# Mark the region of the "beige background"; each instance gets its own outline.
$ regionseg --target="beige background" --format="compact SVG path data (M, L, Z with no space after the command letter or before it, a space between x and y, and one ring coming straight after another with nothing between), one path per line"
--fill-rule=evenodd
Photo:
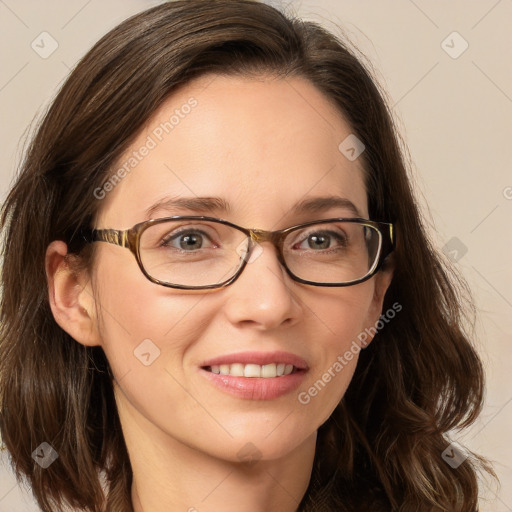
M488 375L486 406L477 424L467 433L453 433L452 438L493 460L502 482L501 490L486 482L482 483L482 511L512 511L512 450L508 437L512 424L512 391L510 372L512 357L512 276L510 271L512 251L512 140L512 64L512 0L393 0L268 0L273 4L319 22L337 32L337 23L373 62L398 119L415 165L414 174L426 216L435 231L433 235L440 249L446 244L474 291L479 309L478 327L480 352L485 362ZM160 2L137 0L50 0L0 0L0 78L1 142L0 195L2 201L13 177L21 149L20 140L36 115L41 113L71 68L99 37L128 16ZM5 469L0 469L0 512L26 512L34 510ZM45 30L58 42L58 48L45 60L32 49L31 43L40 41Z

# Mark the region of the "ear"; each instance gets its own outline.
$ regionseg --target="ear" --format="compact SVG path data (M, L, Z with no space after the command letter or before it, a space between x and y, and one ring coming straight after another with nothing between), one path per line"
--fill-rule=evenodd
M393 274L393 264L388 264L377 273L374 278L374 292L370 307L368 311L365 331L366 335L365 339L361 343L361 347L363 349L369 345L373 339L377 331L377 325L382 314L383 303L386 292L392 280Z
M66 243L59 241L54 241L47 248L45 264L49 293L50 306L54 317L59 326L78 342L87 346L101 345L101 340L97 327L96 308L89 277L85 271L78 271L73 265L72 256L68 255Z

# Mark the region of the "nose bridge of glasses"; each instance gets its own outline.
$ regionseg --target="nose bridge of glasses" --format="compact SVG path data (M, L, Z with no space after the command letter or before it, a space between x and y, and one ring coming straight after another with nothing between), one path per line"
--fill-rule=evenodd
M268 231L259 229L250 229L249 232L251 241L258 244L268 241L272 243L278 248L281 240L281 232Z
M254 261L253 256L258 257L261 253L261 248L259 251L256 247L265 242L270 242L274 247L276 251L275 254L280 265L286 266L281 249L282 239L283 235L281 231L269 231L258 229L247 229L248 232L250 243L249 253L251 254L250 262Z

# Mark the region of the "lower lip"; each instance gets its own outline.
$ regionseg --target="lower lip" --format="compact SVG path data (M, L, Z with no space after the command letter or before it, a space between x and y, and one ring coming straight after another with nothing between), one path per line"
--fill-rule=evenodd
M284 376L269 378L261 378L237 377L229 375L224 375L213 373L201 368L201 372L213 384L221 390L226 392L239 398L250 400L270 400L275 399L290 393L297 389L305 378L306 372L303 370Z

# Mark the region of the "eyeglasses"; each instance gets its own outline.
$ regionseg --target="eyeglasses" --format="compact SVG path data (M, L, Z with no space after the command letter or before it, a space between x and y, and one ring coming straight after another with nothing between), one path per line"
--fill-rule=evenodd
M392 224L357 218L335 218L304 223L276 231L243 228L226 220L202 216L175 216L142 222L127 230L95 229L82 233L86 242L105 242L127 248L133 253L142 272L151 282L168 287L182 289L209 289L225 287L233 283L242 273L258 244L269 241L276 247L278 260L293 280L309 285L338 287L353 285L367 280L378 271L387 255L393 251L395 242Z

